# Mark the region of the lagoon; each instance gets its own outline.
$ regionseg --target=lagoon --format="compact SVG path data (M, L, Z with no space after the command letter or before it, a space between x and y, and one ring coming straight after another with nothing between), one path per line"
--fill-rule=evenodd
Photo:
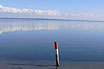
M54 41L57 41L59 45L60 63L63 65L59 68L62 69L64 68L62 67L66 67L66 69L72 67L70 68L76 67L73 69L76 69L82 67L82 69L85 69L81 65L85 64L85 67L87 67L90 65L95 67L97 64L99 68L100 67L103 67L104 57L104 34L104 22L88 21L84 21L64 20L60 20L42 19L27 19L29 18L20 19L10 18L12 19L6 18L2 18L4 19L0 19L0 56L1 64L0 66L3 67L2 63L6 64L12 66L10 65L18 66L19 63L21 67L25 66L20 64L22 63L23 65L24 63L28 66L26 63L30 62L33 63L29 66L34 65L40 65L39 68L39 69L44 67L46 64L46 68L50 68L48 69L54 68L56 69L56 67L54 67L55 63L55 54L54 45ZM33 68L28 68L30 69L34 68L32 67ZM5 65L4 67L6 67ZM19 69L18 67L17 69ZM91 69L93 69L92 67ZM16 62L13 62L14 61ZM95 66L94 65L95 63Z

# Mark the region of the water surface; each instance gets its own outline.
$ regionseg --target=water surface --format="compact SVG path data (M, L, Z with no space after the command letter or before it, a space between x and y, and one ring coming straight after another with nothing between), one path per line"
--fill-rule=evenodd
M26 61L39 62L46 61L42 64L44 65L44 63L47 63L54 66L55 56L54 45L54 41L57 41L59 45L60 61L60 63L64 65L67 63L67 65L71 63L69 62L103 62L104 60L104 22L100 22L86 21L74 21L56 20L38 19L0 19L0 58L1 60L22 61ZM40 65L42 65L41 63Z

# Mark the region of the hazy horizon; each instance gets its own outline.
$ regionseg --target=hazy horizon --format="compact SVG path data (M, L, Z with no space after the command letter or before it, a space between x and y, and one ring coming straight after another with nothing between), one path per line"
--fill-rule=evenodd
M9 18L25 18L23 17L32 18L49 18L53 19L51 18L60 19L66 19L81 20L104 20L104 16L103 11L104 13L103 6L104 1L92 0L83 0L85 1L79 0L60 0L62 1L58 0L57 1L55 0L50 1L48 0L44 0L44 2L41 0L34 0L36 1L32 0L27 1L23 0L22 1L20 0L0 0L0 18L8 17Z

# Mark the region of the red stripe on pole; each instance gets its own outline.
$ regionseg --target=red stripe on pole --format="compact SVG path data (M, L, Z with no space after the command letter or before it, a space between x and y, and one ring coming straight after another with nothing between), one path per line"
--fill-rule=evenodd
M55 42L55 49L58 49L58 44L59 43Z

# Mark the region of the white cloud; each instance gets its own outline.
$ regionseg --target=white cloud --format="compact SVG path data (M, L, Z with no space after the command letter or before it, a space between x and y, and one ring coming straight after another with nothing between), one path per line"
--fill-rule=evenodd
M1 6L0 4L0 8L3 8L2 4Z
M68 16L75 17L93 17L95 15L92 13L83 13L85 12L82 13L78 12L80 13L76 12L73 13L71 12L67 13L64 13L64 16Z
M88 13L88 12L78 12L76 11L76 12L71 12L69 11L69 12L61 12L57 10L35 10L35 9L27 9L27 8L17 9L18 8L4 7L4 6L0 5L0 12L5 12L5 13L14 13L13 15L14 15L15 18L15 14L18 14L18 15L16 15L17 17L21 17L21 14L23 14L22 16L24 17L25 15L29 17L31 17L31 16L34 17L34 16L43 15L44 16L44 15L47 17L47 16L59 16L60 18L69 18L69 19L93 19L95 16L93 13ZM7 17L10 16L11 14L3 14L2 16L4 16L4 17L6 16ZM23 14L24 12L25 14ZM29 15L27 15L28 13ZM20 15L19 14L20 14ZM31 15L30 15L31 14ZM24 15L24 16L23 15ZM12 16L11 16L12 17Z
M2 7L4 6L0 5L0 12L4 12L13 13L31 13L39 15L45 15L54 16L58 16L62 14L58 11L56 10L39 10L27 9L23 8L25 9L20 9L7 7Z

